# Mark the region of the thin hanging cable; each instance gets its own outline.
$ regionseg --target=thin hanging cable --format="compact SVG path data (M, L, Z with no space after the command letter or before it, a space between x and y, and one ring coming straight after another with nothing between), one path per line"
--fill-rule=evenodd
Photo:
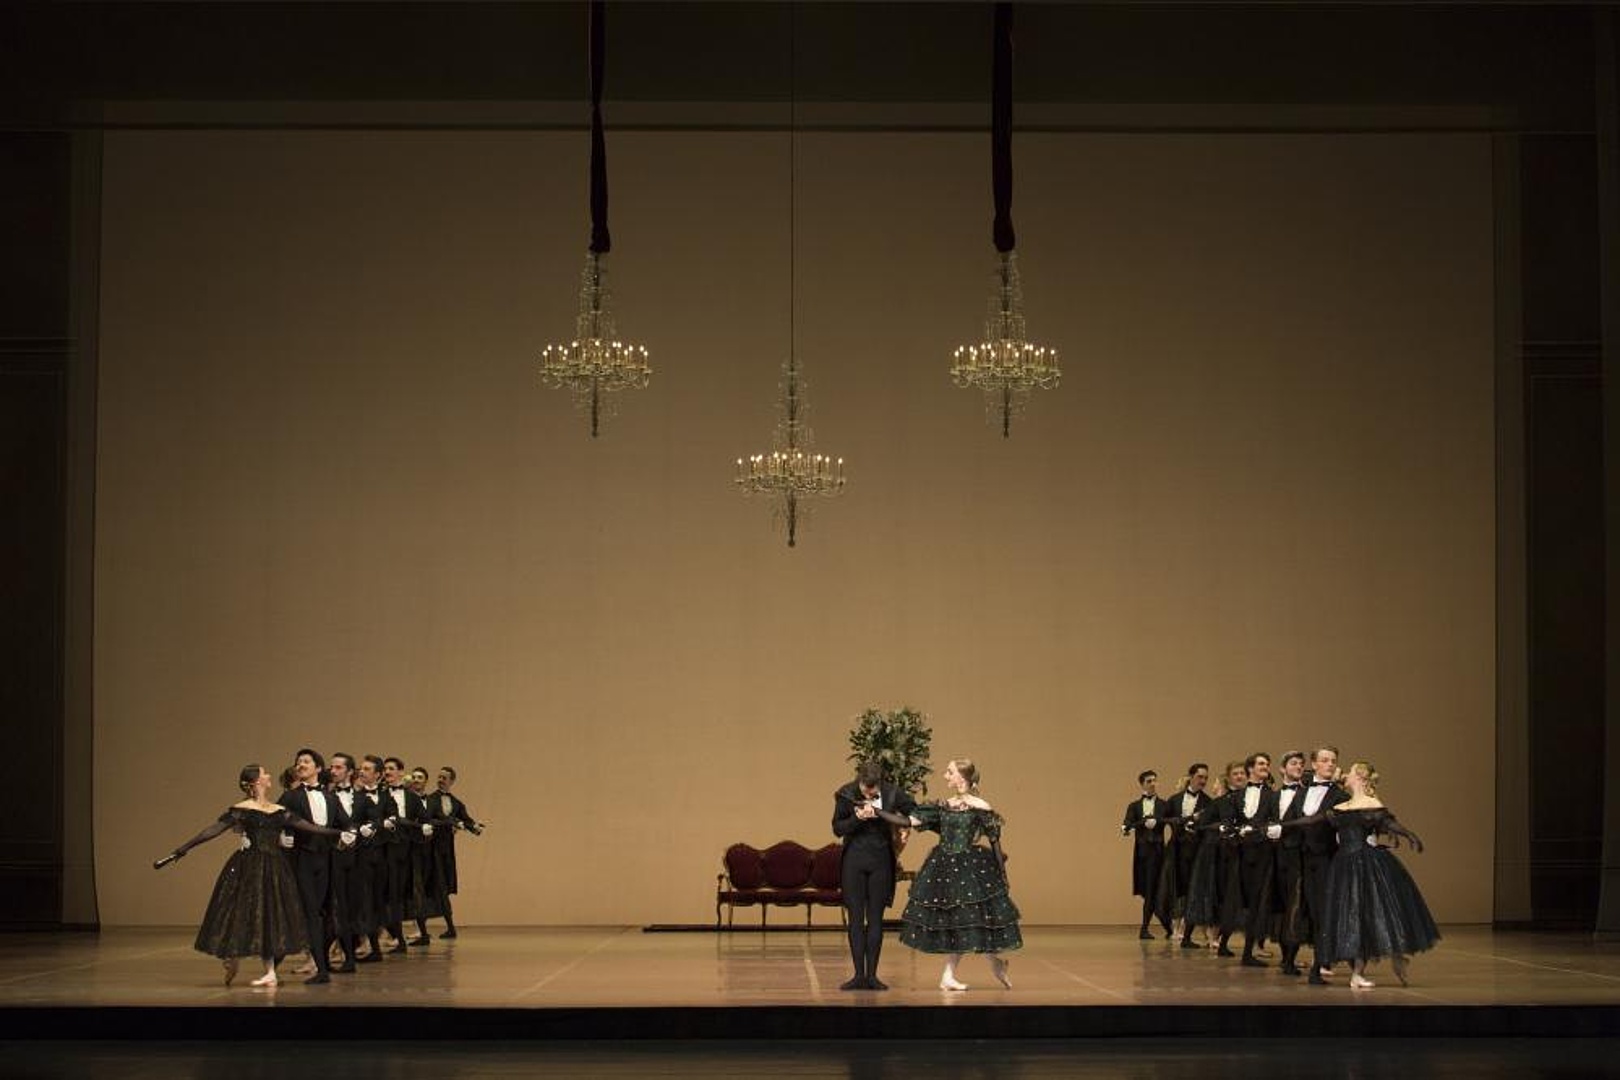
M796 212L796 5L789 4L790 22L788 67L789 83L789 237L790 257L789 264L790 308L789 312L790 334L790 363L796 355L795 314Z
M994 11L992 82L992 161L994 210L993 240L997 251L1004 254L1015 250L1016 238L1011 215L1013 177L1011 151L1012 118L1013 6L1012 2L997 2Z
M593 0L589 5L588 21L591 110L590 206L591 218L590 252L601 255L611 251L611 239L608 224L608 190L605 156L605 140L601 105L603 91L605 60L605 0Z

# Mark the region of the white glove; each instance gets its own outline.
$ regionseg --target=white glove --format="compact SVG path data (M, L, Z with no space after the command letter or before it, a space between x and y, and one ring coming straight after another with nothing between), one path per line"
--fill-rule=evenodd
M1253 826L1245 824L1238 831L1238 835L1241 837L1246 837L1255 831Z
M1280 839L1282 832L1280 824L1272 824L1267 826L1266 833L1267 839L1274 841Z
M294 838L291 833L283 832L280 836L279 840L281 848L287 850L293 849L295 845Z
M1152 830L1156 828L1158 823L1155 818L1147 818L1144 822L1144 827L1149 830Z
M1376 834L1369 834L1366 839L1367 846L1378 847L1377 836Z
M422 835L426 838L431 838L434 834L434 830L432 824L424 824L422 827Z
M384 828L391 831L397 828L397 820L391 817L384 820L383 825Z
M252 847L251 839L245 834L240 837L239 844L239 850L245 851L251 849Z
M340 835L340 847L345 848L353 846L356 840L356 833L353 831L343 831Z
M369 840L374 835L375 831L374 827L369 824L363 824L358 831L360 836Z

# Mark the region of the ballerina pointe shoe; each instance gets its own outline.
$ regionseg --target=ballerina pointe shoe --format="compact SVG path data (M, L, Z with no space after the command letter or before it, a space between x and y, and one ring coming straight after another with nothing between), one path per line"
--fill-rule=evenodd
M1010 962L996 956L991 956L991 962L992 972L997 981L1006 989L1012 989L1010 978Z
M963 983L953 977L945 976L940 981L939 985L940 989L948 991L964 991L968 989L968 984Z
M272 989L278 986L279 980L275 973L269 973L251 981L250 985L255 987L270 988Z
M1409 958L1403 955L1397 955L1392 960L1392 971L1402 987L1408 986Z
M224 984L227 988L232 984L238 972L238 961L234 958L230 958L223 960Z
M1368 979L1363 976L1353 974L1349 981L1350 988L1354 990L1365 990L1374 988L1376 984L1372 980Z

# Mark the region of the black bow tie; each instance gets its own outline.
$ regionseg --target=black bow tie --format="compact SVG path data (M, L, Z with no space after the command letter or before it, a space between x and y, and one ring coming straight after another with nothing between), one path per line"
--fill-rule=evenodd
M1321 787L1327 787L1332 786L1332 781L1312 781L1310 785L1312 788Z
M306 784L303 789L310 792L315 792L321 790L318 785Z
M1291 782L1284 785L1284 790L1297 790L1301 785L1297 782Z
M334 790L339 793L345 793L350 792L354 789L347 785L339 785Z

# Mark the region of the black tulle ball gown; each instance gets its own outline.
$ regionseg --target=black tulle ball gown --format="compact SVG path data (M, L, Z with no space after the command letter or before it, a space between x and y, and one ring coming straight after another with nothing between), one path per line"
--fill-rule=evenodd
M974 809L953 810L937 805L923 805L911 811L921 829L938 831L939 841L916 873L902 917L901 943L923 952L935 954L998 953L1019 949L1022 944L1018 910L1010 898L1006 877L998 854L976 842L981 838L999 843L1001 820L993 811Z
M195 940L196 950L221 959L244 957L281 957L307 949L309 945L300 894L290 862L278 844L282 831L305 823L283 807L271 812L232 806L202 836L217 835L229 828L242 836L242 845L228 858L219 875Z
M1329 811L1329 820L1335 824L1338 846L1327 873L1325 910L1318 938L1320 962L1352 962L1411 955L1431 948L1442 936L1416 884L1401 861L1385 847L1368 844L1368 838L1381 834L1411 837L1385 807L1370 808Z

